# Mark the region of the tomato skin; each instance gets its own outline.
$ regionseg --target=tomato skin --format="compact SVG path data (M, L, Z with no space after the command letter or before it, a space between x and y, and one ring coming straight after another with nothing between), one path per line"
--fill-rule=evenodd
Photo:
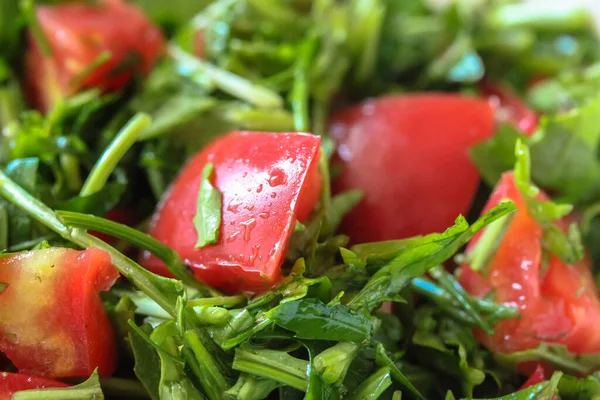
M16 373L0 372L0 400L11 400L13 394L19 391L35 389L69 387L65 383L41 377Z
M303 221L308 217L318 200L320 192L320 178L318 168L320 137L304 133L285 133L233 132L214 141L191 159L174 182L155 213L149 232L154 237L175 249L191 267L196 277L209 284L230 293L241 291L259 292L269 288L280 279L280 268L283 262L289 237L293 231L296 220ZM222 194L222 219L218 243L195 250L197 235L193 223L202 171L209 161L214 165L212 183ZM170 276L163 263L148 253L144 253L141 262L146 268L164 275Z
M522 132L528 135L532 135L537 129L539 120L538 115L526 105L524 101L517 96L510 88L493 83L489 81L483 81L480 85L481 92L488 100L491 106L494 108L498 122L502 123L509 122Z
M59 248L51 248L0 257L0 282L8 283L8 287L0 294L0 349L21 372L54 378L71 377L87 377L97 368L100 375L111 375L116 366L116 348L113 330L98 292L109 289L119 275L112 265L109 254L95 248L82 251Z
M525 383L521 386L519 390L521 390L537 384L542 382L546 380L546 376L544 368L539 364L538 363L534 371L529 377Z
M592 278L590 261L587 257L572 265L566 264L556 256L551 255L546 267L542 271L542 229L528 212L524 199L516 187L513 174L509 172L503 175L486 206L484 212L506 198L512 200L517 207L517 211L496 253L486 274L474 271L467 265L462 266L459 279L466 290L475 295L482 296L494 289L496 294L495 301L519 306L521 318L499 322L495 327L495 335L488 336L479 331L475 333L479 340L494 352L510 353L536 347L542 343L564 344L572 353L594 353L600 351L600 333L597 328L600 318L600 301ZM480 236L476 235L467 248L467 253L475 246ZM566 227L568 220L559 221L559 226Z
M334 190L338 192L350 189L361 189L366 197L344 220L342 230L356 243L397 239L416 235L442 231L452 224L459 213L467 213L479 184L479 174L466 153L470 146L492 135L494 122L492 110L485 101L453 94L412 94L383 96L334 114L329 130L338 145L338 156L344 168L342 174L334 182Z
M120 89L133 77L134 73L148 74L155 61L162 55L165 45L162 34L137 7L119 0L103 0L97 5L74 3L36 7L36 15L53 53L48 59L42 56L40 49L33 36L29 34L29 47L26 57L26 76L29 95L34 104L45 111L51 108L57 98L74 93L85 87L95 87L107 92ZM96 68L81 82L74 82L73 78L83 71L88 65L96 60L104 52L110 52L110 59ZM121 68L127 61L133 64Z

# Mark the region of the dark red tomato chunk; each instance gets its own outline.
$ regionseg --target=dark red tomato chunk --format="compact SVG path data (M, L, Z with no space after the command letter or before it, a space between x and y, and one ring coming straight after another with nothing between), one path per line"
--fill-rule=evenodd
M492 135L494 124L493 111L485 101L451 94L416 94L384 96L335 114L329 130L338 144L338 154L343 166L343 172L334 182L334 188L337 192L352 189L361 189L366 197L345 219L342 229L356 243L404 238L415 235L442 231L452 224L459 213L467 213L479 183L479 174L469 158L467 151L470 146Z
M0 349L21 372L56 378L69 377L87 377L97 368L100 375L111 375L116 366L116 348L113 330L98 292L110 288L119 275L112 265L109 254L96 248L83 251L59 248L52 248L4 256L0 260L0 281L9 285L0 294Z
M490 104L495 110L497 121L501 123L510 123L515 127L524 133L530 135L534 133L538 126L538 115L526 105L524 101L517 96L510 88L493 83L485 80L480 86L482 93L488 100Z
M58 5L37 6L36 14L43 32L49 43L52 53L48 58L42 56L40 47L31 34L29 48L26 55L26 76L29 94L33 103L42 110L48 110L61 97L75 92L84 87L100 88L104 91L112 91L120 89L133 77L134 73L147 74L156 60L162 55L164 48L164 39L159 29L151 23L138 7L120 0L102 0L96 5L72 2ZM84 72L94 63L98 64L88 73ZM103 63L97 60L104 55L108 57ZM86 75L81 79L76 78L82 74Z
M32 375L4 372L0 372L0 400L11 400L14 393L25 390L68 387L67 384L57 381Z
M534 371L529 377L525 383L521 386L520 390L524 389L542 382L546 380L546 376L544 368L539 364L538 363Z
M267 289L280 279L280 268L286 253L287 243L297 220L302 221L308 217L318 201L321 183L318 168L320 138L311 134L299 133L284 133L234 132L216 140L195 156L182 171L164 198L154 217L149 234L175 249L192 268L196 276L204 282L228 292L248 291L255 292ZM222 194L222 219L218 243L196 249L197 234L193 223L203 168L210 162L214 164L213 184ZM170 275L163 263L146 252L143 256L142 264L153 271L165 275Z
M494 352L509 353L533 348L542 343L564 344L572 353L595 353L600 351L600 332L597 328L600 321L600 303L591 272L590 260L586 258L572 265L566 264L557 256L552 255L542 269L542 229L529 213L524 199L516 187L512 173L505 173L497 185L484 211L488 210L505 198L512 200L517 207L517 211L494 255L488 270L480 272L473 271L468 265L463 265L460 272L460 282L470 293L482 296L493 290L497 302L517 305L522 318L500 322L495 328L495 334L489 337L477 331L478 339ZM467 254L477 245L480 235L477 235L467 247ZM566 228L567 222L566 218L559 226Z

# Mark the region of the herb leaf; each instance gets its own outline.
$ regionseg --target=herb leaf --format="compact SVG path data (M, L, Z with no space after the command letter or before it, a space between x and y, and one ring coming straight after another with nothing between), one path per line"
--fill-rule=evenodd
M214 170L214 164L208 163L203 170L197 202L197 210L193 220L196 231L198 235L198 239L195 247L200 248L209 244L213 244L217 242L219 237L219 232L221 221L221 215L222 201L221 194L210 182L210 178Z
M372 323L369 317L354 311L345 305L338 304L329 306L316 299L310 298L303 299L284 303L266 313L267 317L283 328L296 332L296 338L307 339L349 341L360 342L370 337L372 329Z

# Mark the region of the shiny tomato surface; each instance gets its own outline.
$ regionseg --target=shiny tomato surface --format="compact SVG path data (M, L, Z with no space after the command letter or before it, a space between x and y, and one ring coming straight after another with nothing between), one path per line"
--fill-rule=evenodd
M480 86L483 96L485 96L495 111L496 119L498 123L509 123L524 133L530 135L534 133L538 126L539 118L537 114L531 109L527 105L521 98L508 87L488 81L484 81Z
M55 378L70 377L87 377L97 368L100 375L111 375L116 366L116 350L114 333L98 292L110 288L119 275L106 252L96 249L81 251L59 248L50 248L0 257L0 281L9 285L0 294L0 349L21 372Z
M319 198L321 182L318 168L320 137L304 133L286 133L234 132L216 140L199 152L183 169L162 201L153 219L149 233L159 240L175 249L193 269L195 275L204 282L228 292L248 291L257 292L267 289L278 281L289 238L297 221L303 221L309 216ZM197 234L193 223L203 168L211 162L214 166L212 182L222 195L222 217L218 243L195 249ZM142 258L142 265L158 273L170 275L163 263L146 252Z
M85 87L98 88L104 91L111 91L120 89L137 73L144 75L148 73L154 63L164 50L164 39L161 32L136 6L120 0L101 0L98 5L72 2L57 5L41 5L36 7L36 15L50 47L51 55L47 57L43 55L39 44L31 34L30 43L26 55L26 78L30 100L40 109L47 110L62 96L74 93ZM102 57L107 57L103 62L99 61Z
M457 216L468 211L479 183L479 175L467 152L470 146L492 135L494 124L493 111L485 101L453 94L432 94L393 95L380 97L334 114L330 131L338 145L338 155L344 170L334 182L336 192L357 188L364 192L364 199L345 219L342 229L356 243L397 239L444 230L452 224Z
M467 265L463 265L460 272L460 283L472 294L482 296L493 290L497 302L519 306L521 318L502 322L495 326L495 335L487 336L478 331L478 337L482 343L495 352L509 353L533 348L542 343L564 344L571 352L578 353L600 352L600 332L597 328L600 318L600 303L591 272L590 260L586 258L574 264L566 264L553 254L547 261L542 259L542 229L529 213L525 201L516 186L513 174L509 172L504 174L495 189L484 211L488 210L505 198L512 200L518 209L494 255L488 270L475 272ZM467 247L467 254L476 246L480 235L477 235ZM567 224L566 219L559 223L564 229Z

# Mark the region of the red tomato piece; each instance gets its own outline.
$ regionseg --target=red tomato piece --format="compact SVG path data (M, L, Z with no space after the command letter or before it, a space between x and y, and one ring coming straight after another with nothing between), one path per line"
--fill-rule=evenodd
M338 192L350 189L361 189L366 197L345 219L342 229L356 243L397 239L444 230L453 223L458 214L468 212L479 182L479 174L466 153L470 146L492 135L494 122L492 110L485 101L451 94L416 94L412 95L391 95L378 98L335 114L329 130L338 145L338 154L344 168L342 174L334 182L334 189Z
M538 126L538 115L526 105L524 101L519 98L511 89L505 86L498 85L488 81L483 81L480 86L482 93L488 100L490 104L494 109L496 114L496 118L498 122L503 123L509 122L525 134L530 135L534 133Z
M36 14L43 32L49 43L52 53L48 58L43 57L39 45L31 34L29 48L26 55L26 76L29 94L33 103L42 110L48 110L58 98L75 92L84 87L93 87L108 91L119 90L133 77L134 73L148 74L153 64L164 52L164 39L159 29L151 23L138 7L120 0L104 0L96 5L84 4L75 2L48 6L37 6ZM91 70L83 80L78 82L74 79L100 57L104 53L110 54L109 59Z
M11 400L15 392L26 390L50 388L54 388L69 387L65 383L37 376L5 372L0 372L0 400Z
M545 371L542 365L541 364L537 364L534 371L531 374L525 383L521 386L519 390L521 390L537 384L543 382L547 380Z
M82 251L60 248L51 248L0 257L0 282L9 284L0 295L0 349L21 372L56 378L69 377L87 377L97 368L100 375L111 375L116 366L116 348L114 334L98 292L110 288L119 275L112 265L109 254L95 248Z
M460 272L460 283L472 294L480 296L495 290L495 301L519 306L521 318L502 322L495 326L495 335L487 336L481 332L476 333L481 342L495 352L511 353L536 347L542 343L564 344L573 354L600 352L600 332L597 328L600 318L600 301L590 270L590 262L587 257L573 265L566 265L558 256L551 255L546 266L542 267L541 228L529 213L525 201L515 185L513 173L509 172L503 175L486 206L484 213L505 198L512 200L517 207L517 211L492 259L489 270L484 273L474 271L467 265L463 265ZM481 234L475 236L467 248L467 254L476 245ZM559 222L560 227L566 227L568 219Z
M255 292L267 289L280 279L280 268L284 259L288 240L293 230L296 220L303 221L309 216L318 200L320 191L320 177L318 168L320 137L304 133L285 133L233 132L214 141L199 153L186 165L169 190L155 214L149 232L152 236L175 249L192 268L196 276L204 282L228 292L248 291ZM218 243L196 249L197 234L193 223L203 168L210 162L214 165L212 183L222 194L222 219ZM142 265L160 274L170 275L163 263L146 252L142 257Z

